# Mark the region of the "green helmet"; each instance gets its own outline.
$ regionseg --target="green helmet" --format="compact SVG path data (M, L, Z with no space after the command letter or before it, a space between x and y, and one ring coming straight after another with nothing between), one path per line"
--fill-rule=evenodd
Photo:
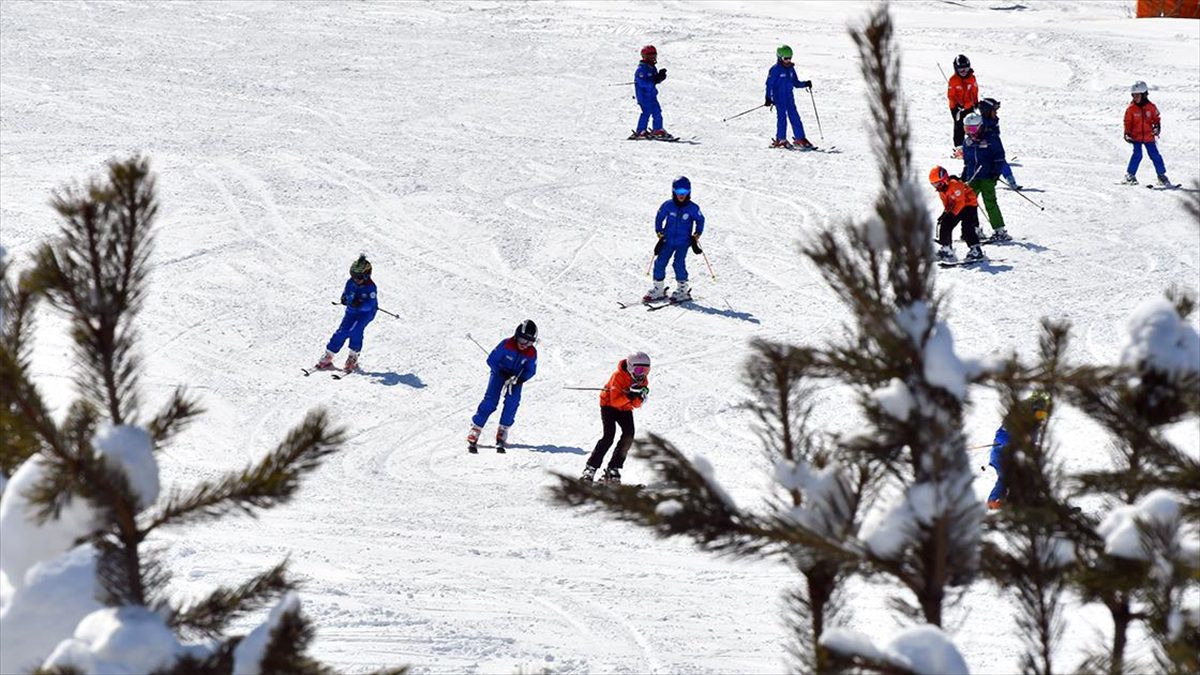
M368 277L371 275L372 269L371 263L367 259L364 253L358 257L358 259L350 266L350 272L351 276L363 276Z
M1033 392L1027 399L1027 402L1033 411L1044 411L1049 409L1051 400L1050 397L1047 393L1040 391Z
M777 58L790 58L794 55L791 47L785 44L777 48L776 52Z

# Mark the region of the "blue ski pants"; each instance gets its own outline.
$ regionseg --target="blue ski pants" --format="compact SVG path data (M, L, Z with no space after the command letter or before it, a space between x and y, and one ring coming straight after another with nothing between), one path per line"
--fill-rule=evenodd
M691 243L686 243L675 246L665 246L655 259L653 269L653 278L656 282L665 280L666 268L669 259L674 255L673 267L676 281L688 281L688 272L686 266L686 257Z
M490 416L498 407L505 382L511 376L492 370L484 397L480 403L475 414L472 418L472 424L483 428ZM504 402L499 424L507 427L514 423L516 413L520 403L523 384L516 384L504 397Z
M364 330L374 317L370 315L353 314L347 313L343 318L341 323L332 336L326 347L329 352L338 353L348 338L350 349L356 352L362 351Z
M777 119L777 124L776 139L783 140L787 140L787 124L790 119L795 138L806 138L802 122L798 113L797 107L794 101L789 102L777 102L775 108Z
M1010 183L1016 183L1011 167L1008 162L1004 162L1001 168L1001 175L1004 179Z
M1132 155L1128 165L1127 173L1131 175L1136 175L1139 166L1142 159L1142 146L1145 145L1147 154L1148 154L1155 168L1158 175L1162 175L1166 173L1165 164L1158 150L1155 142L1143 143L1134 142Z
M993 467L997 474L997 478L993 488L988 497L988 501L1005 500L1007 493L1007 489L1001 465L1001 455L1002 447L993 447L990 455L989 464Z
M656 99L645 103L639 102L641 109L641 113L638 120L636 132L641 133L647 131L647 123L653 116L653 122L652 131L663 130L663 123L661 107Z

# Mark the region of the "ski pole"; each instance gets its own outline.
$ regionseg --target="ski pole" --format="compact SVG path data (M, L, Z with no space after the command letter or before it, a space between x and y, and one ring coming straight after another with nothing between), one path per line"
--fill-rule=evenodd
M722 119L722 122L726 122L728 121L747 114L753 111L766 106L766 104L762 104L755 107L734 115L730 117Z
M818 129L820 134L821 140L824 141L823 132L815 103L815 97L813 94L811 84L808 88L814 111L814 115L816 119L818 125Z
M609 389L606 387L576 387L564 386L563 389L566 390L589 391L606 391Z
M716 281L715 272L714 274L713 269L705 252L702 251L701 254L707 265L710 272L710 275L714 281Z
M1038 204L1018 190L1012 190L1020 196L1025 199L1038 208L1043 211L1045 210L1045 207Z
M603 86L623 86L632 85L636 83L632 81L631 82L615 83L607 84Z
M942 75L944 80L948 83L948 78L945 73L940 64L941 63L937 63L937 66Z
M377 310L398 319L400 316L380 307L377 307ZM344 303L334 301L330 301L332 305L341 305Z
M487 356L488 352L470 333L466 333L466 338L472 341Z
M654 261L658 254L652 254L648 262L646 270L646 276L650 278L652 266Z

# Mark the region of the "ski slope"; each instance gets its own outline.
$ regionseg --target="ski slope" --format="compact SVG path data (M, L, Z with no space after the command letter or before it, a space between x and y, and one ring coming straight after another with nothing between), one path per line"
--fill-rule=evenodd
M351 431L351 442L307 484L298 502L262 517L188 529L159 542L181 595L239 582L287 556L304 585L302 600L319 627L314 655L347 672L408 663L419 672L778 672L786 668L780 594L797 579L782 565L726 562L616 522L553 507L544 494L555 473L578 474L600 431L595 393L563 390L563 386L602 386L618 359L638 349L653 357L652 393L636 422L709 459L735 498L752 504L768 480L739 373L751 338L811 343L839 337L847 315L797 248L819 231L867 215L878 185L856 52L844 28L871 7L865 2L472 3L4 3L0 12L0 241L19 261L56 230L50 190L137 150L153 157L162 203L151 293L141 318L148 410L183 383L201 396L209 411L163 457L164 483L189 484L245 464L276 444L310 407L324 405ZM960 355L1031 354L1041 316L1067 318L1076 326L1075 359L1115 362L1130 309L1167 286L1200 286L1200 244L1176 193L1119 186L1129 154L1120 128L1131 82L1145 79L1163 116L1162 150L1171 179L1189 186L1200 173L1200 21L1131 19L1133 2L924 2L895 6L918 170L940 163L955 172L940 64L963 52L972 59L983 95L1000 99L1005 143L1017 176L1045 212L1002 190L1001 207L1018 244L988 251L1003 263L938 272ZM680 173L689 176L709 222L704 239L717 279L690 257L695 304L651 313L616 306L645 292L655 211ZM488 373L470 333L489 348L526 317L541 327L538 376L527 385L507 456L465 454L464 439ZM304 376L342 315L331 304L359 252L368 253L385 310L367 330L361 377ZM1005 593L981 582L951 611L948 625L974 672L1014 671L1020 648ZM782 41L794 47L800 77L813 80L821 132L806 93L796 95L810 139L839 147L839 154L769 152L775 116L765 109L724 124L719 120L762 101L765 73ZM654 43L669 77L659 88L667 128L696 145L625 142L638 114L627 83L644 43ZM70 399L66 323L47 312L40 319L34 372L60 410ZM1051 428L1068 470L1101 465L1107 456L1098 430L1067 410ZM898 624L885 608L887 586L860 585L851 600L852 626L884 636ZM1102 637L1104 614L1070 612L1062 662ZM830 431L855 428L847 391L827 390L817 417ZM979 390L970 417L972 433L986 444L1001 417L994 395ZM646 467L631 459L625 480L644 483ZM985 496L994 475L980 473L978 491ZM1138 177L1154 178L1148 158Z

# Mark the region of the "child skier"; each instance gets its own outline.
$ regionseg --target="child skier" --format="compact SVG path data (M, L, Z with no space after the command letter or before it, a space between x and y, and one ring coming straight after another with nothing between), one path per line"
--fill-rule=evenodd
M1126 110L1124 120L1124 140L1132 145L1133 149L1124 180L1125 184L1137 184L1136 174L1142 158L1142 146L1144 145L1156 170L1158 182L1161 186L1168 187L1172 186L1165 172L1165 164L1157 148L1156 141L1161 131L1161 121L1158 109L1148 98L1148 88L1145 82L1139 81L1130 87L1132 101Z
M328 342L325 353L316 365L317 369L329 369L333 367L333 360L348 338L350 347L348 356L342 369L349 374L357 368L358 358L363 346L363 336L365 328L374 318L378 309L377 294L377 287L371 279L372 267L365 255L361 255L350 267L350 277L345 284L340 301L346 307L342 321Z
M600 409L603 432L601 439L597 442L581 477L582 481L590 483L603 463L605 455L612 444L616 426L620 426L621 434L614 452L600 482L615 485L621 484L620 473L635 434L633 410L641 406L648 394L648 376L650 369L650 358L643 352L637 352L620 361L600 396Z
M504 395L504 402L496 437L496 448L498 453L505 453L508 431L515 419L515 415L520 404L523 384L534 377L536 373L537 352L533 345L537 340L537 325L528 319L518 325L512 337L502 340L486 358L491 372L485 394L472 419L472 425L468 435L468 452L478 453L477 444L482 428L498 406L502 391Z
M948 80L947 96L953 121L954 158L961 158L963 154L963 145L964 137L963 120L967 114L975 108L978 103L978 88L975 76L969 60L965 55L960 54L955 58L953 63L954 73Z
M634 80L636 99L641 110L636 129L628 139L675 140L675 137L664 130L661 108L657 98L657 85L666 79L667 69L656 69L657 51L653 45L647 45L641 49L641 60L635 72ZM647 122L653 117L653 128L647 132Z
M937 220L938 230L937 241L941 245L936 255L939 261L952 263L956 260L951 237L954 226L961 223L963 238L969 246L969 251L965 259L968 263L986 259L979 244L978 231L977 199L973 190L959 179L949 174L947 170L939 165L930 170L929 181L938 192L944 207L944 211Z
M989 463L997 473L996 481L987 501L987 507L993 510L1001 508L1007 499L1008 491L1003 468L1003 456L1006 451L1009 441L1009 433L1003 423L996 432L989 459ZM1012 415L1032 413L1034 418L1033 425L1033 433L1031 442L1037 443L1043 423L1048 416L1050 400L1049 396L1043 392L1034 392L1025 402L1025 408L1019 407L1009 412L1009 420Z
M776 134L771 146L789 148L795 146L805 150L810 150L816 147L806 139L802 122L798 112L794 96L794 88L811 88L811 81L800 81L792 62L793 50L787 45L782 45L777 50L777 63L770 68L766 81L765 106L775 106L777 121ZM790 120L794 134L792 144L787 143L787 125Z
M964 162L963 176L972 190L983 199L986 210L993 232L988 241L992 243L1011 241L1012 237L1008 234L996 196L996 185L1006 161L996 113L1000 103L992 99L985 99L979 103L979 112L973 112L967 115L963 122L965 134L963 150Z
M698 242L704 230L705 219L699 206L690 200L691 184L687 177L679 176L672 183L673 196L659 207L655 220L655 230L658 240L654 249L655 259L653 269L654 285L643 298L644 303L666 299L665 276L668 259L674 258L673 266L677 285L670 297L670 302L683 302L691 299L685 258L690 247L697 255L703 253Z

